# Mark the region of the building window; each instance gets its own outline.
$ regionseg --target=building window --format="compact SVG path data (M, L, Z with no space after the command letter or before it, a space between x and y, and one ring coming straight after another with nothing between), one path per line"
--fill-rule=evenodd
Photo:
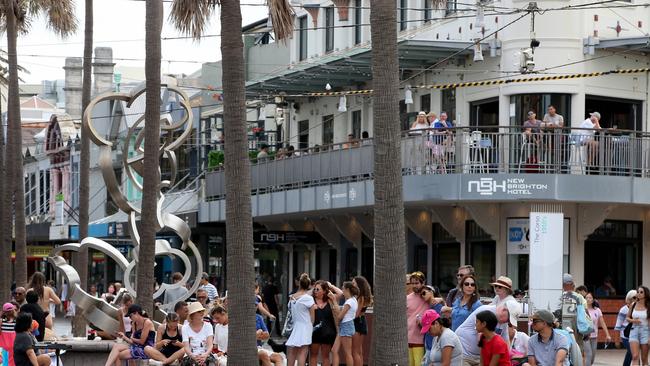
M431 1L433 0L423 0L424 2L424 4L423 9L424 7L423 16L423 20L425 23L431 21L432 15L432 6Z
M39 198L39 209L38 214L45 214L49 213L50 188L50 174L49 170L41 170L39 173L39 183L40 187Z
M355 139L359 139L361 136L361 117L362 115L360 110L357 110L352 112L352 129L351 133L353 134Z
M457 11L457 1L455 0L450 0L446 1L446 13L444 14L448 15Z
M447 112L448 120L452 122L456 120L456 102L455 89L445 89L441 91L441 112Z
M301 61L307 59L308 45L307 20L307 16L303 16L298 19L299 25L299 60Z
M334 115L328 115L323 117L322 130L322 145L330 145L334 143L334 132L333 128L334 120Z
M475 221L471 220L466 222L466 252L468 259L467 263L471 264L476 270L476 280L479 285L478 289L481 296L494 296L493 290L489 285L496 271L496 243L489 234L484 231Z
M458 267L461 263L460 252L460 245L456 239L450 234L438 223L434 223L432 228L433 238L432 254L433 272L433 282L437 284L442 292L445 293L456 287L457 281L455 274Z
M430 112L431 110L431 95L429 94L425 94L420 96L420 109L421 111Z
M334 50L334 7L326 7L325 10L325 28L326 26L325 33L325 51L330 52Z
M408 13L408 1L406 0L400 0L399 19L399 30L402 31L407 29Z
M298 122L299 145L299 150L307 149L309 146L309 120L303 120Z
M355 15L354 16L354 29L355 45L361 43L362 39L361 34L362 12L362 0L354 0Z

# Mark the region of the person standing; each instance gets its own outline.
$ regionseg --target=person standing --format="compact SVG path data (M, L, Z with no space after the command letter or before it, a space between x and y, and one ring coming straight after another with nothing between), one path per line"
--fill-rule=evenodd
M30 279L28 290L34 290L38 296L38 302L44 312L50 312L50 303L53 303L55 305L60 305L61 301L52 288L46 286L46 280L44 275L40 272L35 272Z
M172 309L177 301L186 295L187 295L188 291L185 286L180 286L176 288L172 288L165 290L163 299L163 303L167 309ZM183 276L180 272L176 272L172 274L172 280L173 284L177 284L181 282L183 278Z
M204 289L207 293L210 302L219 297L218 292L215 286L209 282L209 275L205 272L203 272L202 275L200 283L199 289Z
M612 339L606 326L602 312L599 308L594 306L594 298L592 293L586 294L587 309L594 325L594 332L591 333L589 337L589 341L585 341L586 366L590 366L593 365L596 356L598 336L598 326L602 327L606 335L606 339L607 343L611 343Z
M630 334L629 339L632 358L632 364L636 366L641 358L643 366L648 364L648 355L649 331L648 322L650 310L650 291L646 286L642 286L637 289L637 300L628 313L627 318L628 322L633 324Z
M425 275L421 272L413 272L410 277L410 282L413 292L408 295L406 300L407 304L407 322L409 357L409 366L419 366L424 354L424 343L420 328L420 319L424 312L429 309L429 306L420 295L425 283Z
M279 316L279 307L278 305L280 301L280 291L278 287L274 282L274 277L269 276L266 281L266 282L262 288L262 296L267 307L269 312L277 319ZM278 336L281 334L281 330L279 326L276 326ZM271 329L270 319L268 324L267 322L267 328Z
M44 339L45 334L45 330L47 323L47 312L43 311L43 310L39 304L39 298L37 294L34 290L28 290L26 296L27 304L21 306L20 311L25 312L31 313L33 319L39 324L38 331L39 332L36 336L37 341L42 342Z
M14 358L13 351L16 334L15 329L17 310L18 308L15 303L4 303L2 310L2 317L0 323L0 346L6 353L8 365L14 365Z
M473 275L467 275L462 278L461 286L463 287L462 293L462 297L457 297L452 306L451 315L451 328L454 332L476 309L482 305L479 299L476 280Z
M620 309L618 313L617 318L616 324L614 329L620 331L620 337L622 345L625 347L626 351L625 360L624 358L623 366L630 366L632 359L629 341L628 337L625 336L624 331L628 324L627 317L630 308L637 298L636 297L637 293L636 290L630 290L627 294L625 299L625 303Z
M262 144L260 148L260 150L257 155L257 162L264 162L268 161L269 157L268 151L269 147L267 144Z
M488 310L480 312L476 316L476 329L480 336L478 345L481 350L480 352L481 366L510 366L510 358L508 346L502 338L495 333L498 322L497 317L493 312Z
M354 362L354 366L363 366L363 347L364 339L368 332L368 328L365 316L366 309L373 305L373 297L370 285L364 276L357 276L351 281L359 290L359 294L357 298L358 302L358 309L354 318L355 332L354 336L352 338L352 351Z
M463 296L462 285L464 277L468 275L475 275L475 271L472 265L461 265L458 269L456 276L457 282L457 287L451 289L446 298L445 302L448 307L452 307L455 300L458 298Z
M500 305L506 302L517 302L513 295L512 280L505 276L500 276L495 282L491 283L494 289L495 294L496 294L492 302L495 305Z
M318 280L313 289L313 295L315 302L315 328L312 335L312 343L310 347L310 365L317 365L319 356L321 357L323 366L330 366L330 352L337 336L337 328L334 314L339 312L338 305L334 300L334 297L330 298L331 291L327 281Z
M567 156L565 140L561 130L564 126L564 119L562 115L557 114L555 106L549 105L547 108L547 112L544 116L541 125L542 128L547 130L548 134L547 144L547 148L550 153L548 156L549 160L547 163L551 163L556 168L556 172L559 172L560 167L564 168L566 164L566 156Z
M359 290L352 282L348 281L343 283L343 291L345 302L338 316L339 323L339 334L341 346L344 354L346 366L354 366L354 359L352 353L352 338L355 332L354 323L354 319L356 315L358 306L357 296L359 295Z
M293 365L298 360L298 366L305 366L306 361L309 348L312 342L313 325L315 318L315 303L313 297L308 292L311 285L311 280L307 274L303 273L299 278L299 289L292 295L288 306L290 309L293 322L293 329L288 339L285 344L287 347L287 355L288 365Z

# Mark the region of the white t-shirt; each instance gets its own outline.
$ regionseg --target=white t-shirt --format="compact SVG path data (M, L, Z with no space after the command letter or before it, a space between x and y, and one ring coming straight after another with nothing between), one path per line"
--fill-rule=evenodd
M344 316L342 320L342 322L344 322L353 321L356 315L356 314L358 307L358 303L356 297L351 297L345 301L344 306L347 305L350 307Z
M521 332L517 331L514 336L511 344L511 348L525 355L528 355L528 342L530 338L526 333Z
M193 355L198 355L206 353L208 351L207 346L207 341L208 337L213 336L213 330L210 324L204 323L202 329L198 333L193 331L189 323L188 324L184 324L181 331L182 335L183 343L189 343L191 351Z
M214 341L217 346L217 349L221 352L227 353L228 347L228 325L216 324L214 331Z

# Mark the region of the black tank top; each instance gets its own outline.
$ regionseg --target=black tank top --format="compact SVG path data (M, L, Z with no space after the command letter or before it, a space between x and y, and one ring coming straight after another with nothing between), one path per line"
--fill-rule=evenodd
M171 340L170 344L161 348L160 352L166 357L170 357L176 352L181 348L172 344L172 343L176 341L182 342L182 336L180 330L180 326L177 330L177 334L173 337L168 335L167 331L167 327L165 325L165 330L162 336L162 340Z

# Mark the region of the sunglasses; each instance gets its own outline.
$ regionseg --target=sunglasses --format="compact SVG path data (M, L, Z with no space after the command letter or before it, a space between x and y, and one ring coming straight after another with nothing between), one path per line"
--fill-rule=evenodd
M322 291L318 288L313 288L313 292L319 292Z
M460 278L464 277L464 275L459 273L455 276L458 278Z
M476 287L476 284L475 283L465 282L462 284L465 286L472 287Z
M21 292L16 292L15 295L25 295L25 293Z
M539 323L544 322L543 320L539 319L533 319L532 323L535 324Z
M506 287L498 285L494 285L494 288L497 289L507 289Z
M425 290L421 292L420 296L424 298L430 291Z

